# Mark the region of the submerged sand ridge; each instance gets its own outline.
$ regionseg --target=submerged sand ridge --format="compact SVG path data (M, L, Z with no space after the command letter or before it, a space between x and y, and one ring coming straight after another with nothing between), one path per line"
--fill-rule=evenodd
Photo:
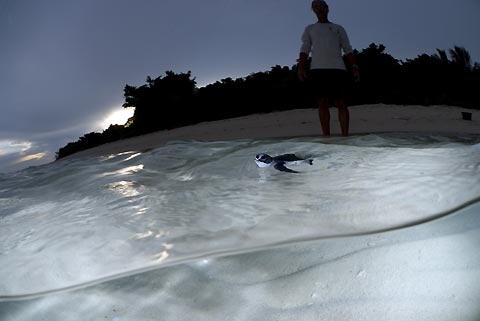
M321 136L322 132L319 122L317 109L295 109L295 110L258 114L223 120L202 123L169 130L165 130L117 141L99 146L67 156L63 159L93 156L100 156L130 151L142 151L158 147L170 141L177 140L222 141L228 140L312 136ZM460 133L480 134L480 110L474 110L449 106L409 106L376 104L377 105L363 105L350 107L350 135L381 132L404 132L447 133L451 134ZM340 130L336 108L331 108L331 129L332 135L340 135ZM472 113L472 120L462 120L462 112Z

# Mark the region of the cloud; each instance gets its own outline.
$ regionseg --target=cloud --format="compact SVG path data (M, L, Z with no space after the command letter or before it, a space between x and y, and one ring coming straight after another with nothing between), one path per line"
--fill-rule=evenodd
M39 160L43 158L47 155L47 152L40 152L42 153L31 154L23 157L15 161L16 164L28 161L35 160Z
M22 141L4 140L0 140L0 156L10 155L11 154L22 153L22 154L31 149L33 145L31 142Z
M28 167L40 165L53 161L53 153L48 151L48 145L41 142L34 141L7 139L0 139L0 173L6 173L21 170Z

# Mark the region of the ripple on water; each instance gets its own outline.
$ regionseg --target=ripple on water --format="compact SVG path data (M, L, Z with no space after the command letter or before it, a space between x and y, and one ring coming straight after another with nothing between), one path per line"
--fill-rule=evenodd
M304 138L280 140L247 140L223 142L199 142L177 141L144 153L124 153L107 157L95 157L55 163L29 169L13 175L1 176L0 203L0 279L8 281L0 283L0 295L11 296L55 290L201 257L243 252L303 240L366 234L412 225L436 218L478 199L480 195L480 177L478 137L466 135L457 139L437 135L387 134L330 138ZM315 159L313 166L300 165L296 168L301 174L283 173L270 168L259 169L254 162L254 156L262 151L271 154L293 153Z

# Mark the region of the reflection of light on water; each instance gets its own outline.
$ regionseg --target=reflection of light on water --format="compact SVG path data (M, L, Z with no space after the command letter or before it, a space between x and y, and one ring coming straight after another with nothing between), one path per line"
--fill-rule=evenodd
M132 155L123 161L127 161L132 159L141 155L141 153L136 153Z
M209 264L210 262L210 260L208 259L203 259L198 261L195 263L199 266L205 266Z
M128 152L123 152L115 154L111 154L107 156L104 156L103 159L109 160L116 157L125 155L134 154L137 152L133 151L126 151Z
M131 216L136 216L145 214L148 208L146 207L139 206L135 206L132 208L136 210L134 214Z
M192 173L187 173L187 174L179 176L178 179L180 181L190 181L194 179L194 177Z
M150 231L146 231L148 232L138 233L133 235L132 238L136 239L140 239L147 238L153 235L154 232Z
M163 243L162 246L163 246L168 250L172 249L174 246L173 244L165 243Z
M162 243L162 245L165 249L165 250L157 254L153 255L153 259L159 262L160 262L168 258L169 257L169 253L166 251L171 249L175 246L172 244L166 243Z
M124 175L133 174L143 170L144 166L145 165L141 164L140 165L125 167L127 168L120 169L116 171L110 172L105 173L103 176L118 175Z
M149 231L137 233L132 236L131 239L137 239L137 240L146 238L151 237L157 238L157 239L167 235L169 233L167 233L163 231L153 232L155 231L147 230ZM162 246L163 246L167 249L171 249L173 246L173 244L163 243Z
M153 260L160 262L166 259L169 255L167 251L163 251L155 255L153 255Z
M108 185L109 189L120 194L124 196L131 197L139 195L141 193L135 188L134 187L134 182L126 181L119 181L117 182L113 182Z

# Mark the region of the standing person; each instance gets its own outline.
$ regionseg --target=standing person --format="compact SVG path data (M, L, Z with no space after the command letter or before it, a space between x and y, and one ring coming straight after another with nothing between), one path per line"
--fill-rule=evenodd
M301 81L307 80L306 64L310 51L312 54L311 69L308 75L308 79L315 91L319 109L319 117L323 133L326 137L330 135L330 122L329 103L332 99L334 104L338 109L340 126L343 136L348 136L349 128L349 115L348 106L346 100L350 84L342 54L342 50L351 66L355 81L359 81L359 71L353 51L346 32L342 26L333 23L328 20L329 7L325 1L321 0L313 0L311 6L318 19L318 22L307 26L302 36L302 44L300 52L298 71L298 76Z

